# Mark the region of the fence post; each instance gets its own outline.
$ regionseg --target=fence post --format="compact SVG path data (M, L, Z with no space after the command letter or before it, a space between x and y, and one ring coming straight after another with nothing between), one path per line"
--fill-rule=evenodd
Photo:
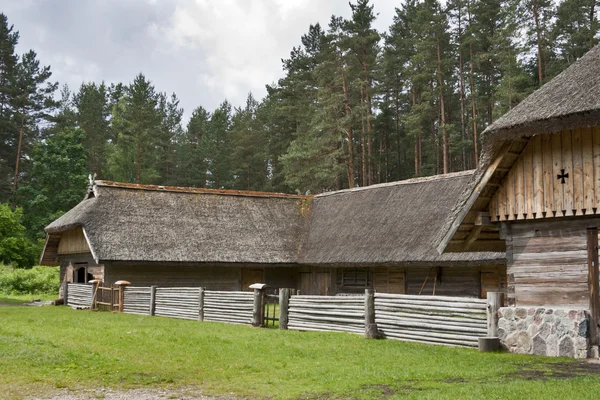
M503 306L504 293L498 292L487 292L487 299L486 309L487 319L487 337L482 337L478 338L478 347L481 352L497 351L500 347L500 341L498 335L498 314L499 308Z
M498 314L499 308L503 306L504 293L499 292L487 292L487 337L498 337Z
M130 284L130 282L122 280L115 282L115 285L118 286L118 290L119 302L118 307L119 307L118 311L123 313L124 305L124 291L126 286Z
M289 322L288 313L289 307L290 289L288 288L282 288L279 292L279 330L288 330L288 320Z
M199 314L198 318L199 322L205 321L204 320L204 301L205 289L204 287L200 287L199 290Z
M94 310L95 308L97 297L96 299L98 289L98 285L99 286L101 282L100 280L95 280L95 279L89 282L90 283L92 284L92 297L90 306L90 310Z
M149 288L151 289L150 294L150 300L149 315L154 317L155 313L156 293L157 286L155 285L153 285Z
M264 300L265 288L268 286L265 284L256 283L249 286L249 288L254 289L253 315L252 322L252 326L259 327L264 326Z
M375 320L375 312L374 293L374 289L365 289L365 338L378 338L378 329Z
M64 304L66 307L68 304L68 284L69 284L67 280L65 279L63 292Z

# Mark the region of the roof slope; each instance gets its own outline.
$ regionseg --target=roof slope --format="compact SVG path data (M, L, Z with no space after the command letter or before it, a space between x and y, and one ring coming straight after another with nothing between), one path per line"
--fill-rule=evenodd
M595 46L580 59L532 94L486 129L484 135L507 138L507 135L514 135L529 136L534 134L557 132L563 130L598 125L600 120L600 46Z
M304 220L301 214L302 202L306 197L255 192L219 191L125 184L97 181L89 197L46 228L47 233L61 232L77 226L82 226L96 260L200 262L290 263L296 261Z
M390 184L376 185L360 189L353 189L323 194L315 197L311 208L310 227L308 235L301 252L300 261L304 263L335 264L393 264L402 263L429 264L437 262L451 263L486 262L504 262L505 253L463 253L439 254L436 250L436 238L458 196L472 176L473 170L459 173L402 181Z

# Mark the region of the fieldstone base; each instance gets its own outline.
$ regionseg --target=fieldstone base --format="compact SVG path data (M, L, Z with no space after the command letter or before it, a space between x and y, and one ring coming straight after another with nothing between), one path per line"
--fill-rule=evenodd
M549 356L561 356L577 358L585 358L589 356L590 349L588 336L589 314L588 310L574 309L558 309L535 307L526 308L516 307L504 307L499 309L498 334L503 348L513 353Z

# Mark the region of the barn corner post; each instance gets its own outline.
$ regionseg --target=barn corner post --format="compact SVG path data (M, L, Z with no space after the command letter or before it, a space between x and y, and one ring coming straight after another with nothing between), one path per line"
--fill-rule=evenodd
M486 311L487 317L487 336L478 338L479 351L483 352L496 351L500 349L500 342L498 332L499 309L503 307L504 293L500 292L488 292L487 295Z
M373 339L379 337L378 327L375 321L375 314L374 289L365 289L365 337L369 339Z
M257 327L264 327L264 300L266 284L256 283L249 286L250 289L254 289L253 313L252 322L252 326Z
M288 314L289 308L290 288L282 288L279 292L279 330L287 330L288 328L289 317Z
M587 233L588 268L589 274L588 280L589 294L589 309L590 317L589 324L590 336L589 349L591 353L597 353L597 349L599 344L599 329L600 299L599 286L600 276L598 262L598 228L588 228Z
M156 285L152 285L150 289L150 297L149 314L150 316L154 316L155 314L156 300L156 293L157 287Z

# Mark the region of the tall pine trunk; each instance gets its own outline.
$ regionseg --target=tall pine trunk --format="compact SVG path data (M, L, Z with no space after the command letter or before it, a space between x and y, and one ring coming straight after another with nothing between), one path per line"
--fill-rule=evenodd
M355 186L354 175L354 154L353 137L352 126L350 118L351 109L349 103L349 94L348 87L346 83L345 72L342 65L341 70L342 83L344 95L344 105L346 121L346 126L345 131L348 142L347 172L348 186L349 188L353 188Z
M15 170L14 177L13 188L15 195L18 188L19 182L19 172L21 153L22 149L22 145L24 134L26 116L25 114L25 110L23 107L21 122L19 131L19 135L15 165Z
M595 11L596 1L598 0L591 0L591 4L589 16L590 20L590 38L589 47L590 49L594 47L594 39L596 31L594 28L595 28Z
M470 60L469 59L470 67L470 86L472 109L473 131L474 157L475 163L475 167L477 167L479 163L478 145L477 122L476 100L474 80L474 65L472 43L472 37L469 44Z
M537 0L532 0L532 4L535 24L536 28L537 46L538 73L539 81L539 85L541 88L543 81L543 73L544 69L543 60L542 50L541 35L541 31L539 19L539 12L538 7Z
M361 137L361 155L362 169L361 167L362 175L362 185L363 187L368 185L367 171L366 148L366 134L364 104L365 104L364 97L364 87L361 83L361 122L362 126Z
M441 63L441 55L439 35L436 35L437 50L438 72L438 81L440 89L440 115L442 128L443 150L442 148L443 158L443 174L447 174L449 171L448 138L446 127L444 97L443 93L444 89L442 72Z
M141 182L141 157L142 151L141 146L142 148L141 135L141 131L138 127L137 134L137 154L136 161L137 159L136 172L136 181L139 185Z

